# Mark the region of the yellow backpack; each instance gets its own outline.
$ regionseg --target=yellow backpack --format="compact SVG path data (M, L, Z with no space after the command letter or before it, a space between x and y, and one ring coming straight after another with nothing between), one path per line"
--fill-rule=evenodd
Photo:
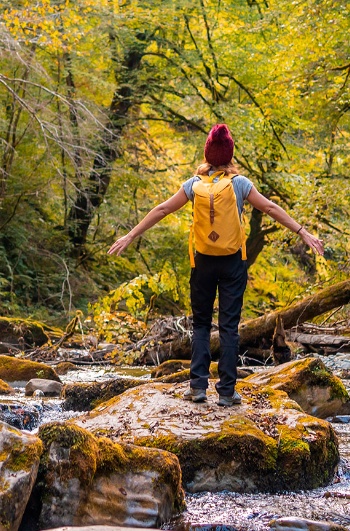
M225 176L224 172L219 171L214 173L210 176L199 176L201 181L196 181L192 188L194 193L193 214L193 222L190 233L189 250L191 267L195 267L193 251L193 236L195 249L202 254L218 256L230 255L236 253L241 247L242 251L242 259L246 260L245 232L238 212L236 198L232 183L232 179L233 175ZM212 181L217 178L216 182Z

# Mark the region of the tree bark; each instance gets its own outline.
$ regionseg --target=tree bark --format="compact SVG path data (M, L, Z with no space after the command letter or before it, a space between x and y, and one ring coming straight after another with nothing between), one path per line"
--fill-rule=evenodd
M128 122L127 118L129 110L135 103L136 92L140 90L140 85L137 81L144 52L147 42L144 34L138 34L133 44L126 53L120 71L116 76L118 87L113 96L109 111L109 121L102 135L102 142L98 148L88 180L87 184L79 189L74 203L71 208L68 216L69 236L73 246L74 255L81 255L85 245L89 228L95 214L105 197L111 178L112 165L119 155L118 143L123 129Z

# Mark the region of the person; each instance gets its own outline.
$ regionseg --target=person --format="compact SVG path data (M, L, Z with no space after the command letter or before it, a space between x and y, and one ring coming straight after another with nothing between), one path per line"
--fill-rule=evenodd
M210 334L215 299L218 291L219 304L218 323L219 328L220 350L218 366L218 380L215 387L219 395L218 406L231 406L241 403L241 397L235 389L239 346L238 328L247 280L247 270L246 261L242 259L242 248L236 252L223 256L214 256L196 251L190 279L190 293L193 318L192 352L190 368L190 386L182 398L196 402L203 402L207 400L206 391L208 387L209 369L211 360L210 345ZM155 207L129 232L115 241L108 251L110 255L115 253L119 255L138 237L168 215L180 209L189 201L194 199L193 185L204 176L208 176L220 170L232 179L232 185L235 193L237 208L241 217L245 199L255 208L265 213L295 233L316 253L324 255L323 242L309 232L289 215L285 210L259 193L251 181L244 176L239 175L233 162L234 142L227 124L216 124L211 130L206 140L204 151L205 162L198 167L196 175L187 180L173 196Z

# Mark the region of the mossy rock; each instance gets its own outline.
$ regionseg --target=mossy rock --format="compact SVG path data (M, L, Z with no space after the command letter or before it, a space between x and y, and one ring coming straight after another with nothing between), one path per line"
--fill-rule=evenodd
M0 355L0 378L7 382L13 383L16 382L28 382L30 379L37 378L53 380L60 382L59 376L57 374L52 368L45 364L8 356L4 355Z
M350 397L342 381L329 370L320 359L311 357L293 361L262 371L247 378L247 381L285 391L291 399L296 401L303 409L306 412L319 418L326 418L337 414L344 403L349 401Z
M57 374L60 375L65 375L70 371L74 371L79 370L79 367L76 365L70 362L66 362L64 361L59 363L58 363L54 368Z
M197 404L183 400L182 395L189 385L182 383L170 384L152 383L131 389L101 405L87 415L71 420L74 424L83 426L96 434L104 435L116 440L145 446L165 449L177 455L181 465L185 489L192 492L229 490L240 492L277 491L317 488L331 482L339 458L337 440L331 425L326 421L307 416L297 404L284 392L242 381L237 384L238 391L243 395L243 404L230 408L218 408L214 381L210 380L207 403Z
M0 529L3 530L17 530L20 524L22 517L36 478L43 446L41 440L37 437L16 429L6 423L0 421Z
M61 396L64 399L63 408L68 411L89 411L100 404L107 401L111 398L119 395L128 389L145 384L144 380L134 379L117 378L115 379L106 381L89 383L76 383L64 385Z
M14 394L15 392L15 390L6 382L0 379L0 394L3 395L7 395Z
M33 511L40 528L57 527L64 525L80 525L84 524L105 525L113 521L114 525L129 525L133 521L135 527L157 527L184 509L184 494L181 483L181 471L177 457L166 451L136 446L124 443L115 443L104 437L98 438L82 428L64 423L55 423L44 424L38 432L44 446L37 483L37 488L32 497L24 521L29 526L28 518L33 519ZM34 511L34 498L39 495L42 501L42 507Z
M21 348L28 348L45 344L49 339L48 330L53 330L46 327L41 323L27 319L0 317L0 335L1 341Z

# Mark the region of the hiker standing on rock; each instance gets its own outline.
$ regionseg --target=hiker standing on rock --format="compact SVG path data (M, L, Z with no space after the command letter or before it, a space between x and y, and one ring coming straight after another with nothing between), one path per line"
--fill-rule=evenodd
M241 397L235 389L239 344L238 328L247 280L247 270L245 248L245 234L241 222L244 201L246 200L255 208L265 213L300 236L303 241L316 253L324 255L323 242L311 234L280 207L260 194L249 179L239 174L233 162L234 141L226 124L218 124L212 128L207 138L204 150L205 162L198 167L196 174L182 185L179 191L166 201L156 206L127 234L116 241L109 250L108 254L120 254L138 237L168 215L182 208L189 200L193 202L193 225L191 229L190 242L191 275L190 282L193 319L192 353L190 372L190 388L184 393L184 399L196 402L205 402L211 361L210 346L210 334L214 304L217 292L219 297L219 312L218 319L220 343L220 355L218 365L219 379L215 386L219 396L218 406L230 406L241 403ZM192 250L192 239L194 239L195 255Z

